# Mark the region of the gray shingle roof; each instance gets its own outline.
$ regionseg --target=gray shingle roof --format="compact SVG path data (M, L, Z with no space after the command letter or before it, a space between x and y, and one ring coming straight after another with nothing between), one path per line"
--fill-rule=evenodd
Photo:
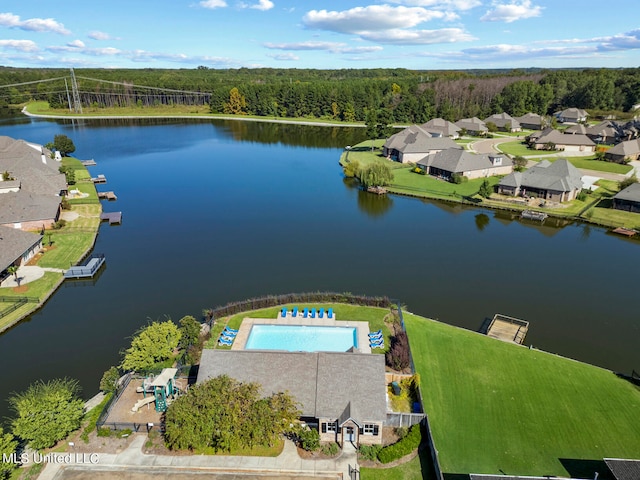
M416 163L418 164L436 168L454 173L458 173L495 168L499 166L494 166L488 154L482 155L476 154L463 150L448 149L428 156ZM499 167L512 165L511 159L505 155L501 155L502 161Z
M440 150L448 148L462 148L449 138L445 137L435 137L418 125L413 125L389 137L383 146L388 149L394 149L403 153L428 153L434 150Z
M437 132L444 136L455 136L462 129L453 123L448 121L441 118L435 118L430 120L421 126L425 130L431 132Z
M576 120L588 116L588 114L585 110L576 108L568 108L560 112L556 112L555 116L570 120Z
M633 183L621 191L616 194L613 198L621 200L636 202L640 203L640 183Z
M606 151L605 156L617 156L624 157L636 155L640 153L640 139L635 139L622 142L618 144Z
M588 136L581 134L564 134L557 130L553 129L544 135L538 137L534 143L537 144L544 144L550 142L558 145L595 146L595 144Z
M545 160L540 162L524 172L515 172L504 177L500 182L501 186L532 188L562 192L568 192L577 189L581 189L583 185L580 171L565 159L559 159L552 163Z
M350 416L357 421L384 421L386 417L386 404L385 363L383 355L351 353L321 352L296 352L233 350L216 350L204 349L202 355L198 375L198 383L225 374L242 382L257 382L261 384L265 395L287 391L300 402L303 416L319 418L339 418L349 406Z
M520 128L520 123L516 119L512 117L507 113L503 112L504 113L496 114L492 115L484 120L485 124L488 122L492 122L499 128L504 128L509 123L512 129L516 128Z
M55 219L59 210L61 199L62 198L50 195L41 195L21 190L21 191L0 194L0 224L10 224L31 221L35 221Z
M616 479L617 480L636 480L640 479L640 460L629 460L605 458L604 460L607 466L611 471Z
M28 250L35 245L42 239L41 235L4 226L0 226L0 272L4 270L13 263Z
M481 120L476 117L466 119L462 119L456 122L455 121L455 125L463 129L463 128L469 131L476 131L487 132L488 130L485 123Z
M534 125L540 127L544 123L544 119L541 115L534 113L530 112L518 117L513 117L521 124L530 125Z

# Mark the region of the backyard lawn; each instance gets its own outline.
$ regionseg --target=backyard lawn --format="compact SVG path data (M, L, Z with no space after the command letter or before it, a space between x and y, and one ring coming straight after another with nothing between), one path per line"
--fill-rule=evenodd
M603 457L636 458L640 455L640 422L637 415L640 404L640 389L605 370L539 351L505 343L471 332L409 314L404 314L417 371L421 377L424 406L430 420L443 471L450 473L478 473L570 476L564 465L577 459L601 461Z

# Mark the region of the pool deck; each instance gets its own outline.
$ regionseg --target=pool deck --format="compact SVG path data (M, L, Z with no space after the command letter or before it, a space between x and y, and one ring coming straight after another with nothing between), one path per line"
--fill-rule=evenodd
M301 314L293 318L288 311L287 317L282 317L280 313L276 319L251 318L245 317L240 325L239 330L231 349L234 350L244 350L253 325L271 325L275 324L280 325L315 326L348 327L356 328L357 335L358 349L359 353L371 353L368 336L370 332L368 322L364 321L338 321L334 318L303 318Z

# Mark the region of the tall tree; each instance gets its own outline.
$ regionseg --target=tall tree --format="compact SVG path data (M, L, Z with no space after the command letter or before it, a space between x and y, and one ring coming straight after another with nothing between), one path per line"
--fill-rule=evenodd
M177 326L170 320L163 322L153 322L149 325L141 329L134 337L129 348L125 351L123 360L120 366L124 371L142 371L151 367L157 363L172 357L176 348L177 348L181 337L181 333Z
M29 386L27 390L21 393L14 394L9 398L9 402L16 415L12 422L13 433L29 443L31 447L38 450L50 447L73 431L79 428L84 412L84 402L79 397L80 387L76 380L65 378L52 380L48 382L39 381Z
M59 151L62 156L67 156L71 153L75 152L76 148L73 142L70 138L63 134L59 134L54 136L53 147L55 150Z
M245 97L241 95L237 87L233 87L229 93L229 101L224 104L224 113L231 114L246 114L246 110L247 106Z
M0 427L0 455L2 458L9 457L16 452L18 443L10 432L4 433L2 427ZM9 461L2 461L0 464L0 479L3 480L10 478L11 473L18 467L17 463Z
M360 174L360 180L365 188L385 186L391 183L394 177L390 167L385 163L379 162L371 164L363 169Z

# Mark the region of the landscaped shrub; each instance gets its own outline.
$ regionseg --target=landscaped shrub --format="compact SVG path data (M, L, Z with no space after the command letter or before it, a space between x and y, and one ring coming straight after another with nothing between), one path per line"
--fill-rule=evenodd
M410 366L410 354L408 338L405 331L401 330L396 335L391 338L391 346L389 350L386 354L386 361L387 365L395 370L400 371Z
M321 449L324 454L328 456L333 456L337 455L340 449L339 445L337 443L333 442L328 444L322 445Z
M381 445L360 445L359 452L360 456L364 459L373 461L377 460L379 452L383 449Z
M319 433L317 429L301 428L297 433L299 443L301 448L308 451L314 451L320 448L320 437Z
M378 459L383 463L388 463L401 458L409 454L416 449L417 449L421 442L422 438L421 426L419 424L411 427L408 434L405 437L394 444L383 448L378 454Z

